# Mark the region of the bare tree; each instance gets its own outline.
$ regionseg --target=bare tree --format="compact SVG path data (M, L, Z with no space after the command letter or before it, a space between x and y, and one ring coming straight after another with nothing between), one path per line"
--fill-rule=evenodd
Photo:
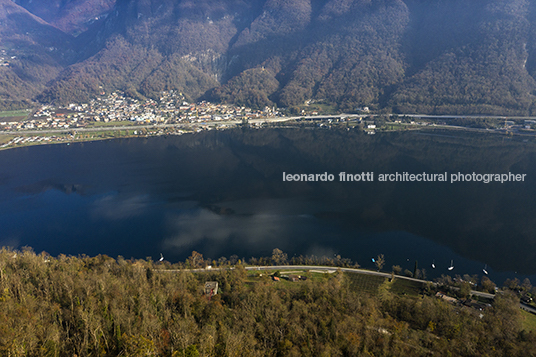
M379 272L382 269L385 263L385 259L383 254L379 254L374 262Z
M393 273L397 275L401 275L400 274L402 270L402 268L398 265L393 265L392 268Z
M200 267L203 263L204 262L203 255L195 251L193 251L191 256L187 259L189 263L192 268L196 268Z
M277 248L274 248L272 254L272 263L276 265L285 264L287 261L287 254L285 253L283 253L283 251Z

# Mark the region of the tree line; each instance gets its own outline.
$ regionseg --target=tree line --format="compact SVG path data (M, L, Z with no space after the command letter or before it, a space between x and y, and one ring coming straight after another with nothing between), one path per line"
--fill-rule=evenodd
M234 269L208 270L203 273L193 273L187 270L172 272L161 271L172 266L168 263L103 256L59 256L54 258L44 253L36 254L30 248L19 251L3 248L0 253L0 354L6 356L310 356L427 356L431 354L465 356L483 355L494 356L526 356L536 353L536 334L521 329L517 296L508 294L497 295L492 306L479 317L472 310L454 306L425 293L419 296L401 296L391 291L387 280L372 295L355 288L346 274L341 272L294 283L275 283L269 276L246 272L238 260ZM203 291L205 281L218 281L220 289L215 296L206 296ZM194 266L205 263L201 254L195 253L181 266ZM274 252L272 259L285 259L284 253Z

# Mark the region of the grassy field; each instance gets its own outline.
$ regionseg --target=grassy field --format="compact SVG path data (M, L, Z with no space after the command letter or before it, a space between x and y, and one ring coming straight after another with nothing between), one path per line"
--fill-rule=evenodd
M367 293L372 295L376 295L378 291L379 286L385 282L386 278L379 276L365 274L351 273L345 273L345 277L353 290L357 292L362 292Z
M12 121L19 122L27 119L31 113L33 111L30 109L25 109L27 110L6 111L0 111L0 121L8 121L8 122Z
M279 289L300 289L300 283L291 281L286 279L285 276L293 275L306 276L307 280L316 283L323 283L329 280L335 273L318 273L298 269L290 271L283 270L279 271L281 275L280 281L276 282L274 286ZM257 283L262 282L272 282L272 275L278 270L265 270L263 271L248 271L247 278L245 283L247 287L251 287Z
M530 331L536 332L536 315L533 314L526 311L522 311L522 318L523 316L522 325L523 329Z
M395 278L391 285L391 292L401 295L411 295L416 296L422 293L423 283L404 279L399 279Z
M409 125L405 125L396 123L386 123L385 126L386 130L393 130L397 131L402 130L406 130L408 126Z
M78 135L78 140L82 140L83 141L84 139L91 140L95 140L113 138L118 138L125 135L121 131L105 130L102 131L88 132L82 133Z
M304 109L309 112L315 110L319 112L319 115L325 115L337 113L335 106L327 104L315 103L313 104L308 105L310 106L302 106L302 109Z
M137 122L133 121L111 121L107 122L93 122L88 125L88 127L101 127L120 126L133 126L137 124Z
M31 109L25 109L25 110L5 111L0 111L0 118L5 117L19 117L24 116L24 117L28 116L31 112Z
M0 145L7 143L16 136L12 135L0 135Z
M378 288L388 280L384 277L366 274L354 273L344 273L345 280L351 288L358 292L374 295L378 294ZM396 279L391 283L389 283L390 291L399 295L406 295L417 296L422 293L423 283L401 279ZM301 270L297 270L289 272L280 270L281 276L287 276L292 274L306 276L308 280L318 283L322 283L330 279L335 273L329 274L312 272ZM255 272L249 271L248 276L247 283L250 284L265 280L271 280L271 276L275 271L269 271ZM282 278L278 285L284 288L290 288L300 285Z

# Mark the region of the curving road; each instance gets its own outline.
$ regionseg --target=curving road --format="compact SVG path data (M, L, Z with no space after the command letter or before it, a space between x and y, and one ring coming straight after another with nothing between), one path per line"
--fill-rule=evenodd
M332 273L339 270L343 272L365 274L389 278L393 275L390 273L380 272L362 269L352 268L321 266L299 265L280 265L276 266L246 266L245 270L251 271L272 270L311 270L324 271L327 273ZM482 298L493 299L496 295L478 291L471 290L471 295L482 297ZM394 275L398 279L403 279L423 283L430 283L436 285L435 282L398 275ZM197 272L208 272L214 270L224 270L229 268L205 268L201 269L189 269L186 271ZM174 272L185 271L183 270L156 270L154 271L169 272ZM232 266L230 269L234 269ZM535 309L534 313L536 313Z

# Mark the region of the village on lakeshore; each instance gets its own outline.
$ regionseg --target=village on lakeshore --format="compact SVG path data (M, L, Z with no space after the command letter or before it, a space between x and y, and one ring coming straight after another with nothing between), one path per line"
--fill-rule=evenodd
M208 122L215 123L217 128L226 128L231 120L243 120L276 116L280 113L273 108L267 107L262 110L255 110L242 106L222 104L215 104L204 101L196 103L187 102L183 94L175 91L163 91L158 101L151 99L141 100L130 97L121 92L115 92L83 104L72 103L65 106L42 105L32 113L21 118L0 118L0 132L12 134L34 134L22 136L18 135L3 143L0 147L7 147L18 146L23 144L87 140L94 140L107 137L104 132L117 129L114 124L125 130L124 136L150 136L166 134L181 134L185 131L194 131L203 130L198 126ZM90 129L92 134L77 136L77 132ZM151 126L161 126L156 130L150 130ZM43 134L57 134L48 136Z
M244 106L203 101L195 103L189 102L182 93L172 90L161 92L158 99L137 99L118 91L93 99L88 103L73 103L63 106L44 104L35 109L30 109L0 113L0 149L5 148L51 143L97 140L124 137L171 135L180 135L186 132L198 132L204 130L221 130L241 126L258 128L270 125L311 125L326 129L343 125L347 130L357 129L368 134L374 134L378 131L407 130L425 128L451 128L498 132L504 134L517 134L535 136L536 121L531 118L521 118L450 116L375 114L366 106L356 108L353 114L333 114L333 108L322 107L321 101L307 100L303 106L289 109L266 106L262 109L254 109Z

